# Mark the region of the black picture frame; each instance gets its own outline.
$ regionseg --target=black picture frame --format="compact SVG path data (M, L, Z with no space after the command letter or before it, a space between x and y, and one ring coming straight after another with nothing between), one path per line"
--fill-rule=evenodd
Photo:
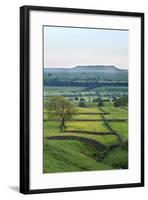
M20 9L20 192L24 194L42 193L61 192L73 191L90 190L106 189L134 187L139 187L144 186L144 13L132 12L113 11L95 10L87 9L65 8L52 7L30 6L22 6ZM141 183L131 183L123 184L91 186L74 187L66 188L42 189L30 190L30 170L29 163L30 141L29 137L30 117L29 111L30 113L29 93L30 95L29 64L30 59L29 50L29 45L30 41L29 34L30 26L29 28L30 12L30 11L34 10L41 11L49 12L47 11L54 12L58 12L79 13L92 14L120 16L125 16L140 17L141 21Z

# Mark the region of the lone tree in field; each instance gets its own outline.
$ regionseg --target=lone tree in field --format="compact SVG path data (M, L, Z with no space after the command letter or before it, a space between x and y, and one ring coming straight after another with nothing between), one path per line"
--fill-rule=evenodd
M75 110L74 107L73 103L68 100L65 98L61 96L53 96L48 99L47 107L48 111L53 111L59 118L61 122L60 128L61 126L61 131L64 131L65 125L65 120L68 120L72 115Z

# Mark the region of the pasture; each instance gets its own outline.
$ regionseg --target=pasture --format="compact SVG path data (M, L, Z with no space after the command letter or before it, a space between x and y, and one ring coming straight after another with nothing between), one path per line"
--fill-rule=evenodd
M44 78L43 83L44 87L43 92L43 105L44 107L43 116L43 173L47 173L81 171L104 170L123 169L128 169L128 70L121 70L114 66L105 66L97 65L95 66L76 66L72 68L44 68ZM74 112L66 111L71 116L64 119L63 113L58 113L65 110L62 106L57 112L57 107L59 106L60 102L58 98L69 106L74 108ZM119 100L122 101L122 105L115 106L115 101ZM56 105L54 101L48 105L48 104L53 96L58 103Z
M113 103L109 102L104 103L104 106L99 108L95 103L87 103L85 108L79 107L77 103L78 102L74 102L76 110L71 119L66 121L65 126L65 131L62 132L60 129L60 120L56 117L56 113L49 114L48 110L44 109L44 169L44 173L59 172L77 171L102 170L107 170L124 168L128 168L128 152L127 147L122 148L119 144L118 148L112 149L112 145L113 146L120 143L119 139L117 135L111 132L102 119L101 114L104 111L110 114L104 114L105 119L128 119L128 109L117 108L113 106ZM123 140L123 142L128 140L128 122L108 122L109 125L116 133L120 135ZM66 136L72 136L77 137L86 138L105 145L105 149L102 150L93 144L92 145L88 144L84 141L75 140L71 140ZM49 140L54 136L58 137L54 141L54 139ZM64 141L59 137L65 136Z

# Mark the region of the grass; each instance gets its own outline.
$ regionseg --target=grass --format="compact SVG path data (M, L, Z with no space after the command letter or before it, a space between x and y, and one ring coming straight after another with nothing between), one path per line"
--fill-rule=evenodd
M60 123L61 122L50 122L46 121L48 122L44 122L44 137L51 136L52 135L61 134L60 127L59 129Z
M111 104L113 103L105 103L105 106L101 108L107 112L111 112L109 113L111 114L105 115L105 118L110 119L128 119L128 110L117 107L115 107ZM112 127L113 131L114 130L119 134L120 134L123 139L124 140L128 140L128 123L126 122L112 122L108 124Z
M103 92L108 94L111 93L115 94L119 93L117 94L122 93L128 93L128 87L126 86L121 86L123 87L117 86L119 87L113 86L106 86L102 87L98 87L94 89L91 90L94 91L98 91L100 93L101 92L102 93Z
M43 117L44 120L47 120L48 118L48 114L44 112Z
M105 105L101 108L106 112L108 112L111 113L104 116L108 119L128 119L128 108L127 110L119 107L114 107L113 104L108 102L109 103L105 103Z
M127 150L120 147L119 148L112 150L108 155L103 161L103 163L111 166L115 168L116 169L121 169L119 168L126 169L128 168L128 152Z
M102 107L105 112L115 113L119 113L117 114L122 113L124 113L122 114L127 113L127 110L123 110L122 108L118 107L111 106L107 107L108 106L104 106Z
M44 137L53 136L65 136L69 135L74 136L79 136L81 137L93 139L106 145L110 145L118 142L118 138L114 135L97 135L82 133L75 133L67 132L65 133L60 131L59 125L60 127L60 122L44 122Z
M80 171L101 170L106 170L113 169L113 167L107 165L96 161L97 156L99 153L97 149L84 143L77 141L57 141L45 139L44 142L44 164L43 171L44 173L63 172Z
M127 140L128 138L128 123L124 122L116 123L118 122L111 122L113 123L109 123L113 129L117 132L119 133L117 134L120 134L124 140Z
M81 107L77 107L76 110L76 112L81 113L94 113L92 112L96 113L100 112L98 108L96 107L90 107L92 108L87 107L83 108Z
M99 109L100 108L95 107L86 107L84 108L80 107L76 107L76 112L72 117L72 119L101 119L101 115L100 114L96 114L100 112ZM50 121L50 119L55 120L59 120L59 117L55 114L54 116L54 113L49 115L47 110L48 109L44 108L44 118L45 120L49 119ZM88 114L88 116L87 113L95 113L97 113L92 115ZM80 113L86 113L86 114L78 114ZM94 104L92 105L94 106Z
M128 113L126 112L115 112L105 115L105 118L108 119L128 119Z
M44 127L44 146L43 157L44 155L43 172L45 173L64 172L81 171L104 170L118 169L123 168L127 168L128 162L128 151L124 148L120 147L110 151L106 156L106 151L102 152L94 146L81 141L69 140L50 140L46 137L64 135L73 136L73 135L81 137L93 139L106 145L107 146L119 142L117 135L99 135L82 133L62 132L60 130L60 121L50 121L53 120L59 120L56 114L49 115L48 113L44 113L44 119L43 123ZM49 71L45 70L44 73L44 81L56 82L56 86L53 87L44 85L44 104L45 112L47 112L46 108L46 104L49 95L61 95L66 97L67 99L72 100L77 109L76 110L77 114L73 114L73 119L83 120L88 119L101 119L101 115L97 114L90 115L86 113L96 113L101 112L97 106L97 103L92 103L92 100L100 95L101 95L103 100L106 100L113 96L119 97L124 94L128 94L128 86L119 86L118 84L115 86L110 85L106 86L98 87L91 88L88 83L95 82L110 82L123 81L128 82L128 78L127 73L102 73L104 72L98 73L89 71L89 73L77 72L74 73L66 72ZM71 129L83 131L85 130L87 131L108 132L109 130L106 125L102 122L98 121L70 121L66 123L66 129L69 130ZM103 108L107 112L111 113L105 116L105 118L110 119L128 119L128 108L115 108L111 102L105 102ZM125 122L113 122L109 123L114 130L118 132L122 136L124 140L128 140L128 124ZM58 86L58 81L66 84L71 82L76 81L80 83L79 86L83 86L82 85L81 81L85 87L76 87ZM78 106L79 102L73 98L77 96L80 100L81 97L85 98L85 108L81 108ZM84 85L85 81L87 84ZM104 158L104 154L106 157ZM79 114L84 113L86 114Z
M83 119L86 120L86 119L89 120L87 119L93 120L97 120L101 119L101 115L99 114L92 114L94 115L88 114L79 114L75 113L77 114L73 114L72 118L71 117L71 121L73 119L76 120L74 119L83 120ZM44 114L44 120L49 120L50 122L50 118L52 120L59 120L60 119L59 116L58 116L55 114L48 114L46 111Z
M98 120L96 119L101 119L101 115L99 114L92 114L94 115L88 114L75 114L74 116L73 114L73 119L88 119L86 120L91 119L91 120L95 119Z
M108 132L108 130L106 126L105 127L104 123L96 121L90 122L91 121L86 122L80 121L82 122L78 122L72 121L74 122L66 122L66 130L78 130L82 131L81 130L85 131L89 131L104 132Z
M98 162L99 158L102 154L95 146L91 145L81 141L69 140L48 140L47 136L48 137L53 136L77 136L95 140L107 146L114 144L119 142L117 135L99 135L83 133L61 132L60 129L60 121L50 121L50 119L59 119L55 114L50 115L45 112L44 116L45 121L44 122L44 173L57 172L87 171L94 170L105 170L114 169L127 168L128 162L128 151L120 147L113 150L104 158L102 162ZM90 131L101 132L109 132L109 129L105 126L104 122L94 121L66 121L66 130ZM95 103L86 103L86 108L78 107L76 102L75 102L76 108L76 113L72 117L72 119L101 119L101 115L97 114L87 114L90 113L97 113L102 112L96 105ZM106 102L102 108L105 112L110 112L110 114L104 116L108 119L128 119L128 110L120 108L115 108L112 103ZM128 123L124 122L111 122L110 125L113 129L121 135L124 140L128 140ZM47 112L46 107L44 111ZM84 113L86 114L79 114Z
M50 86L44 86L44 96L48 96L52 94L53 95L65 93L66 94L77 92L78 92L85 89L85 87L72 87L68 86L70 87L64 86L66 87L63 86L59 87L61 86L56 87L52 86L54 87Z

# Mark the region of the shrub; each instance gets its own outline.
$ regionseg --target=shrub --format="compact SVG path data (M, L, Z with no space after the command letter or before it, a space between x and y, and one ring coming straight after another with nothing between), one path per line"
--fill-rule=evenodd
M128 102L128 98L124 96L123 96L119 98L114 101L114 106L117 107L123 106L127 106Z
M92 101L94 104L96 102L96 98L95 97Z
M85 107L85 102L84 101L80 101L79 103L79 107Z
M100 98L98 98L97 102L99 103L97 105L100 107L102 107L104 104L102 99Z
M85 98L81 97L80 100L81 101L85 101Z
M80 99L77 97L75 97L74 100L78 101Z

